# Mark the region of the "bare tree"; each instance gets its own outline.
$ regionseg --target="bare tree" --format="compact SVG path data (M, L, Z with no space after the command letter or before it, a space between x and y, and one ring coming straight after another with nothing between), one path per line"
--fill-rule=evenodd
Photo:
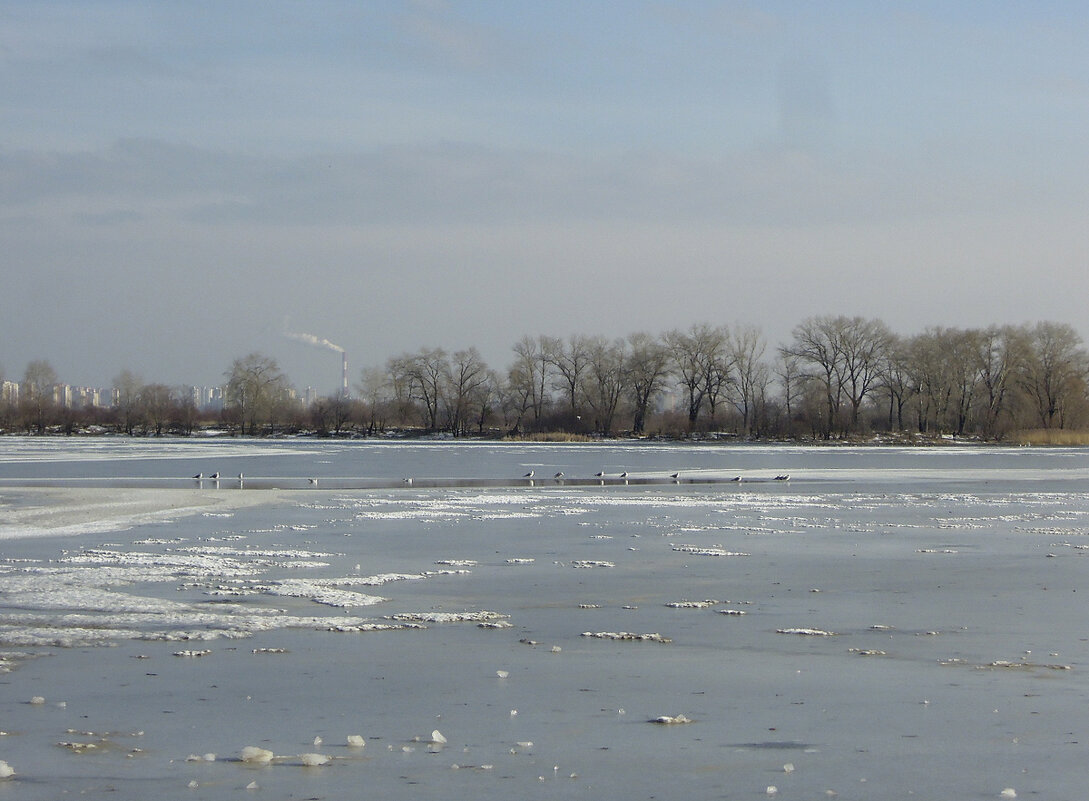
M504 426L509 433L516 434L521 432L526 416L533 406L533 380L525 371L523 364L517 363L510 367L503 388L500 405L503 410Z
M979 388L978 356L980 345L980 332L973 329L964 330L956 329L949 332L947 355L953 390L951 409L953 415L952 432L958 436L962 436L968 427L976 402L976 394Z
M478 434L483 434L484 428L493 417L496 407L500 405L502 397L502 383L500 377L494 370L488 369L485 373L483 381L479 383L469 397L470 407L473 411Z
M588 357L585 381L585 397L594 414L595 430L604 436L610 436L613 430L614 420L618 404L625 388L625 351L623 339L610 342L602 336L588 341Z
M930 328L910 339L906 352L905 368L910 381L911 391L915 403L918 432L922 433L943 432L948 425L950 404L953 391L952 372L947 352L945 328Z
M882 359L891 342L891 335L883 322L860 318L822 316L809 318L794 328L794 342L783 350L783 354L797 358L809 379L819 381L825 400L825 418L821 433L828 439L838 425L844 431L857 430L859 422L859 413L862 403L873 390L881 373Z
M515 361L508 372L508 384L509 394L515 408L521 407L521 413L516 416L515 429L520 428L527 411L532 411L534 425L539 424L549 400L546 390L551 376L551 360L549 356L549 337L542 336L535 340L528 336L523 336L513 347L515 354Z
M0 432L4 431L13 426L15 420L18 395L18 388L6 382L3 377L2 369L0 369Z
M981 432L985 438L996 438L1000 433L1000 418L1009 411L1009 395L1015 384L1015 377L1026 351L1025 330L1009 326L992 326L980 332L977 347L975 365L981 384L981 403L982 409Z
M664 386L670 370L670 353L661 341L645 332L636 332L627 338L628 349L626 385L630 394L633 411L633 434L638 435L644 433L648 411L651 402Z
M321 435L339 435L351 426L353 414L356 410L356 403L342 392L317 398L310 406L308 412L310 425Z
M474 346L466 350L460 350L454 353L449 364L447 400L451 429L455 436L459 436L467 432L474 404L473 400L480 389L487 381L489 369Z
M751 413L751 433L756 436L762 436L770 430L772 412L775 408L775 403L769 396L768 390L771 384L771 371L769 366L762 361L757 364L753 374L751 385L752 400Z
M731 367L729 400L742 417L742 431L747 435L751 435L754 431L756 411L768 382L768 367L761 361L767 345L758 327L752 326L747 327L737 326L727 341L728 361Z
M685 389L689 429L694 427L709 390L717 390L720 379L720 358L724 344L724 335L722 330L706 324L697 324L686 332L672 330L663 337L671 356L673 370L680 385Z
M908 371L908 341L898 337L894 337L882 360L878 389L884 392L888 400L888 426L890 430L900 431L904 430L904 410L911 396L912 388Z
M149 431L156 436L161 436L165 427L169 424L174 408L175 397L171 388L163 384L154 383L143 386L139 392L139 405Z
M573 335L565 342L557 338L544 337L540 340L542 349L548 362L554 369L556 375L554 383L557 389L561 390L567 402L567 411L572 421L578 419L581 413L583 384L584 375L589 367L593 342L589 337L581 335Z
M788 353L783 349L779 349L775 371L781 388L786 420L786 433L793 433L794 416L797 410L798 400L802 396L804 389L804 377L798 363L798 358Z
M175 387L173 391L176 399L174 406L174 413L173 422L179 432L186 436L190 436L199 423L199 411L193 398L186 393L182 387Z
M884 358L892 341L892 334L884 323L877 319L849 318L836 318L839 342L838 348L843 360L842 378L846 395L850 405L850 430L857 431L859 427L860 407L874 389L879 379Z
M1032 402L1042 428L1065 428L1067 407L1077 394L1084 394L1087 371L1087 356L1080 337L1070 325L1043 321L1028 331L1028 349L1020 370L1019 383Z
M728 398L734 367L731 355L727 347L729 336L724 328L715 329L719 335L712 344L713 349L709 354L709 360L705 375L705 395L709 416L709 426L713 429L718 427L717 415L724 398Z
M807 383L817 382L821 388L825 404L825 412L819 429L824 438L829 439L840 414L843 387L840 378L842 367L842 357L839 351L839 341L835 319L828 317L811 317L794 327L792 344L782 349L782 356L793 358L800 367Z
M390 392L391 383L386 372L377 368L368 368L362 371L360 383L356 386L364 403L367 429L367 433L372 435L383 427L388 408L392 400Z
M113 380L113 385L117 393L117 401L116 408L119 422L125 433L131 436L135 430L142 422L142 412L140 400L140 393L143 383L140 377L124 368Z
M427 421L415 397L411 375L410 358L407 354L400 357L391 357L386 364L386 385L389 391L389 403L393 420L400 425L410 424L415 425Z
M430 431L438 431L438 416L443 398L442 393L448 381L449 371L449 362L445 351L440 348L423 348L415 354L406 354L389 361L388 368L395 385L404 388L410 398L422 404L423 424Z
M354 427L354 420L359 409L359 404L351 398L343 390L331 396L330 412L331 412L332 433L337 436Z
M21 403L28 411L33 425L40 434L45 431L55 407L54 393L58 380L56 372L47 360L33 360L27 364L24 375Z
M274 359L259 353L255 352L235 360L227 373L226 402L237 413L242 435L258 433L260 425L274 425L273 412L287 389L287 380Z

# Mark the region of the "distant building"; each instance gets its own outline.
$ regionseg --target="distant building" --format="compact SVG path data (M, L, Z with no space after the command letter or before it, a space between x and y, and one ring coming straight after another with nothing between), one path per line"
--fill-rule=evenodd
M20 387L19 383L11 381L3 381L0 385L0 402L14 405L18 404L20 396Z
M70 402L73 408L103 407L103 389L92 387L71 387L69 392Z
M223 387L196 386L188 386L188 396L199 411L220 411L223 407Z
M72 389L69 385L63 384L58 384L53 386L53 403L57 406L64 408L72 408Z

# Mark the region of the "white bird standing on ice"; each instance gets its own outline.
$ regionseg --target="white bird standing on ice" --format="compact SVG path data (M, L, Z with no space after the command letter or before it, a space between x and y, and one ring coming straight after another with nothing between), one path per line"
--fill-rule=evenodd
M524 478L531 479L533 478L535 474L535 470L531 470L523 476Z
M218 481L220 477L220 473L218 471L211 474L210 478Z
M193 479L198 480L198 481L203 479L203 473L199 473L195 475L194 474Z

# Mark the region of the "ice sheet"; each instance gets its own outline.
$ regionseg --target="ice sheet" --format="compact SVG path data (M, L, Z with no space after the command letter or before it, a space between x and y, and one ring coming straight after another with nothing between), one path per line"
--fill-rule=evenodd
M217 504L199 514L160 505L117 511L125 496L107 488L76 497L3 490L13 512L59 500L53 536L6 539L0 561L0 670L5 670L0 757L16 770L1 790L34 801L81 794L133 800L157 796L215 799L237 796L253 782L278 797L353 797L360 789L382 798L703 798L764 797L771 784L782 798L993 798L1014 787L1019 797L1080 798L1089 674L1082 604L1089 551L1089 498L1063 455L1022 469L966 463L947 483L904 472L904 481L865 478L746 486L567 487L254 493L255 504ZM584 459L586 471L630 450L518 451L514 460ZM246 745L272 752L268 765L242 762ZM329 455L335 471L356 454L346 449ZM927 476L962 457L939 453ZM778 451L762 448L753 458L774 460ZM896 452L890 462L923 458Z

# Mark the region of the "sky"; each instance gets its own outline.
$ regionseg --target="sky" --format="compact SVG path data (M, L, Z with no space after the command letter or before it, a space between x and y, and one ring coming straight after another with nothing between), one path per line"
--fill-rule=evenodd
M234 359L255 351L273 357L297 386L335 392L342 372L340 354L289 335L307 334L345 349L353 384L362 370L423 347L478 348L491 366L505 370L520 337L657 333L698 324L759 326L772 352L803 319L822 314L879 318L905 336L936 326L971 327L1045 320L1068 323L1089 339L1089 5L1080 2L918 1L767 2L623 0L351 2L266 0L169 3L123 0L0 0L0 371L18 379L31 359L47 359L67 384L106 386L124 368L153 383L220 384Z

